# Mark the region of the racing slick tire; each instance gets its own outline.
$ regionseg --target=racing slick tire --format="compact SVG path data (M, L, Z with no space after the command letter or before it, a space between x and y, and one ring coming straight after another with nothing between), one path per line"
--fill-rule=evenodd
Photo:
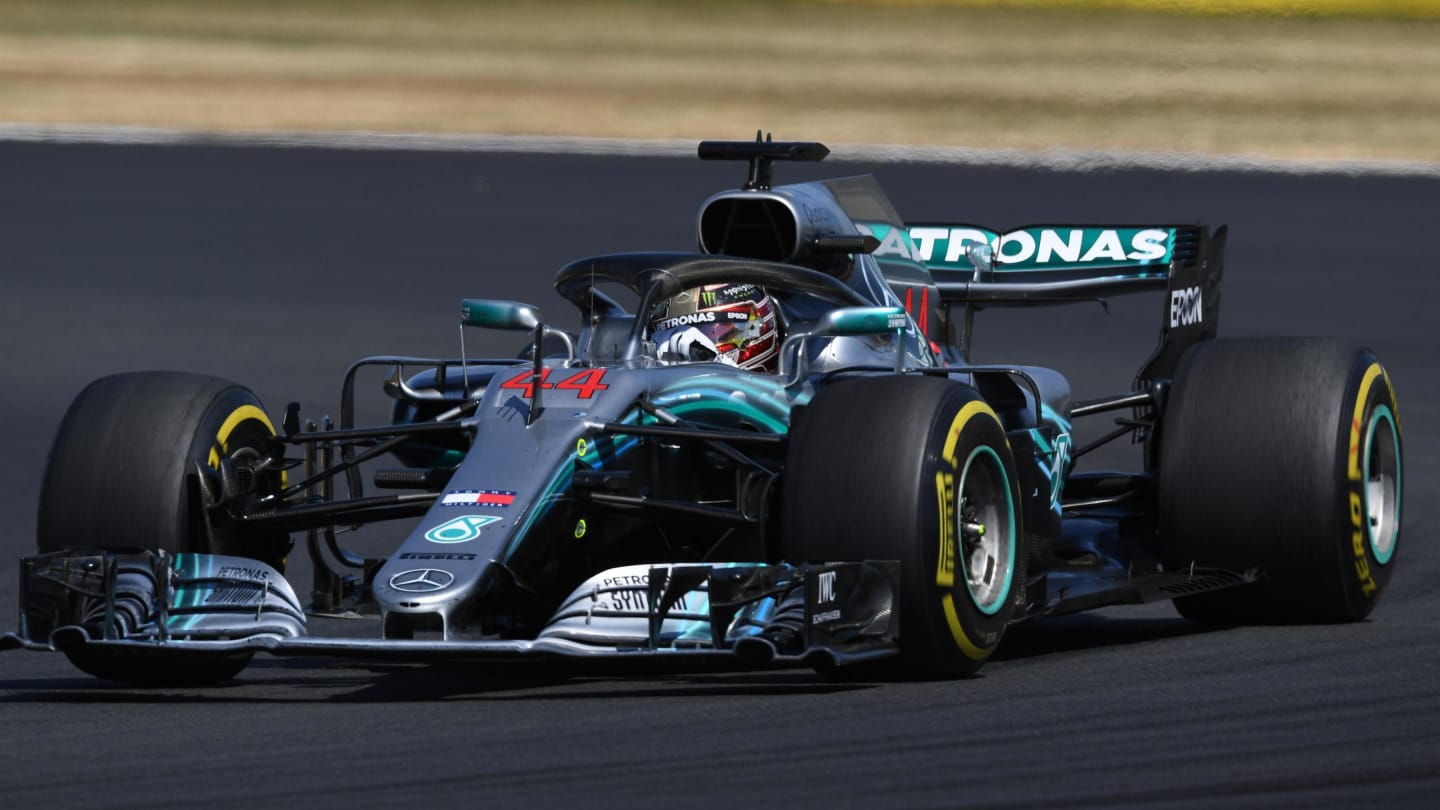
M1325 339L1264 338L1211 341L1189 349L1178 370L1161 425L1158 482L1158 517L1163 560L1172 567L1194 564L1238 571L1258 569L1256 583L1175 599L1180 614L1195 621L1221 625L1360 621L1379 601L1393 572L1399 540L1402 485L1402 446L1396 398L1385 370L1368 350Z
M925 377L878 376L840 382L819 391L791 429L782 489L782 552L791 563L866 560L899 560L899 643L903 668L912 675L952 677L975 673L995 650L1025 588L1025 551L1017 473L1005 433L994 412L973 388L948 380Z
M73 549L218 553L252 557L283 571L291 540L285 532L256 532L225 518L224 509L205 509L198 469L218 470L223 459L264 457L275 431L254 393L243 387L219 378L176 372L138 372L100 378L83 389L66 412L51 450L42 483L37 524L37 546L40 553ZM175 655L164 652L103 650L83 645L65 651L77 668L97 677L137 685L197 685L230 679L248 663L251 654ZM277 491L284 486L280 471L257 472L249 499Z

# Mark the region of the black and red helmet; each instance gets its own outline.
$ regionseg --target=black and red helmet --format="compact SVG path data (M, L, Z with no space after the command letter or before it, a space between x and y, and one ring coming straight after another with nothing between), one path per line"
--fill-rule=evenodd
M714 284L685 290L662 304L651 319L649 327L650 339L663 348L674 337L695 329L712 344L719 360L750 370L774 372L781 341L774 302L758 284ZM678 359L713 359L706 357L682 357Z

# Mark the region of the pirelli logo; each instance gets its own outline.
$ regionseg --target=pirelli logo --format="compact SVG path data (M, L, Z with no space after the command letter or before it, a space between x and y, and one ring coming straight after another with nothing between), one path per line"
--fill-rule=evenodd
M953 585L954 579L956 545L955 530L955 491L954 474L949 472L936 472L937 501L940 506L939 543L936 583L941 587L947 588Z

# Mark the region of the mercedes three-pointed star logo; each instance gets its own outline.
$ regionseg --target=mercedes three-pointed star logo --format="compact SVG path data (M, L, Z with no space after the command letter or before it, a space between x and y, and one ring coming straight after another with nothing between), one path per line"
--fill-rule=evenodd
M426 568L403 571L394 575L389 579L389 586L393 589L398 591L416 593L425 593L439 591L451 585L454 580L454 576L451 572L439 569Z

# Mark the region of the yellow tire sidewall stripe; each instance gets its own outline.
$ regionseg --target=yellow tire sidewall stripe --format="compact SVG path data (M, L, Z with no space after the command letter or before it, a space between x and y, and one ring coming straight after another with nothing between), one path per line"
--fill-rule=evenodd
M265 425L272 436L276 433L273 424L263 410L254 405L246 404L237 408L228 415L217 431L215 444L211 448L208 459L209 466L215 469L219 469L220 452L228 452L229 437L239 425L248 420L256 420Z
M1359 481L1362 477L1359 455L1361 442L1361 434L1364 427L1362 422L1366 405L1369 399L1370 390L1376 379L1385 375L1379 363L1372 363L1363 375L1354 408L1350 431L1348 450L1348 466L1347 470L1349 481ZM1389 384L1387 378L1386 383L1387 389Z
M988 415L997 425L999 421L993 410L983 400L972 400L964 405L955 416L947 433L942 450L942 461L957 471L959 466L956 452L959 437L970 420L978 414ZM970 660L983 661L992 653L993 647L981 647L970 640L959 618L952 593L946 592L941 596L941 603L946 621L955 644ZM946 529L955 516L947 513L946 505L948 498L943 490L939 494L940 528L939 535L943 543L954 543L954 533ZM953 588L953 570L947 578L943 567L937 575L936 584L943 588ZM937 475L937 486L945 474L942 470ZM958 553L958 549L950 550L952 560ZM943 560L946 552L943 548L940 553Z

